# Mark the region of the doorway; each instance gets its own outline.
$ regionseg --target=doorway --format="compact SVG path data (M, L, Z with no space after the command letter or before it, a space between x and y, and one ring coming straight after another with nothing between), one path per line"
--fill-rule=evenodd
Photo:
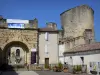
M49 67L49 58L45 58L45 64L46 66L44 67Z
M32 64L36 63L36 52L31 52L31 64Z

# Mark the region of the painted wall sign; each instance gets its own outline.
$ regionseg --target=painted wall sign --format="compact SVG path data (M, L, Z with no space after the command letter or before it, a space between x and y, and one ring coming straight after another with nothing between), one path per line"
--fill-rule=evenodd
M24 28L25 27L24 24L20 23L8 23L8 28Z
M31 48L31 52L36 52L36 49L34 47L32 50Z

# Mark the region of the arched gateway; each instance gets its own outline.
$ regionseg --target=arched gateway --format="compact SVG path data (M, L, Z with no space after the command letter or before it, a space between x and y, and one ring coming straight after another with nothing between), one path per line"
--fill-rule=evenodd
M30 64L32 64L37 63L38 65L38 59L39 61L38 56L38 52L37 54L38 50L38 40L37 42L38 38L37 40L38 34L38 30L36 29L14 29L4 28L0 28L0 63L7 63L11 65L20 64L20 65L24 65L25 63Z
M40 55L36 55L38 51L38 20L36 18L33 20L28 20L12 19L4 19L1 15L0 18L0 65L4 63L9 63L7 64L13 65L17 63L18 64L22 64L20 65L26 64L24 63L31 64L38 63L38 56Z
M25 65L23 64L27 63L28 59L27 61L27 56L29 52L29 49L26 44L23 43L19 41L13 41L9 43L4 47L3 54L3 63L8 63L10 65L17 65L15 64L21 65Z

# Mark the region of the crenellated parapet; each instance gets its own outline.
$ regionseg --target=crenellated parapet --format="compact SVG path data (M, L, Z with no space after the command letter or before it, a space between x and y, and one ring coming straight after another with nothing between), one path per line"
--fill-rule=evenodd
M0 22L0 28L17 28L21 29L19 28L28 29L38 29L38 20L36 18L33 20L28 20L14 19L4 19L1 15Z

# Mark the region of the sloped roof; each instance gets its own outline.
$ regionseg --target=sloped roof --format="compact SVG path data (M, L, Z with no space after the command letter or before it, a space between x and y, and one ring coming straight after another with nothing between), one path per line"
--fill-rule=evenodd
M80 52L93 50L97 50L100 49L100 42L94 42L96 43L89 44L85 44L77 46L73 48L68 51L64 52L65 55L67 53Z
M46 28L39 28L39 31L44 31L44 32L46 31L55 32L59 31L52 28L44 27Z

